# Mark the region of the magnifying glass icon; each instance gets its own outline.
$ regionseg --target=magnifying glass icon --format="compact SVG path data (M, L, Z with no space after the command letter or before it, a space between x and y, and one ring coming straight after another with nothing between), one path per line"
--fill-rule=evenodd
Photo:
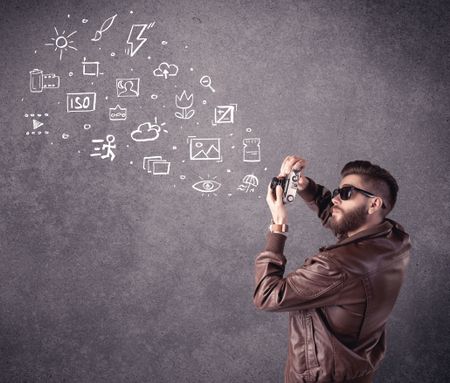
M211 85L211 80L210 76L206 75L202 77L201 76L200 83L201 85L206 88L210 88L212 92L215 92L215 90Z

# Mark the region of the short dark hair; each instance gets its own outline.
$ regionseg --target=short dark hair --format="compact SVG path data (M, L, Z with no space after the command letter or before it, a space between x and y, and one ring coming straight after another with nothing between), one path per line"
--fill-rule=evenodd
M360 160L356 160L347 163L341 170L341 176L344 177L348 175L353 174L361 176L365 186L369 188L367 191L369 191L376 195L379 195L383 200L386 206L386 209L382 209L383 218L392 210L395 205L399 188L397 182L393 176L385 169L368 161Z

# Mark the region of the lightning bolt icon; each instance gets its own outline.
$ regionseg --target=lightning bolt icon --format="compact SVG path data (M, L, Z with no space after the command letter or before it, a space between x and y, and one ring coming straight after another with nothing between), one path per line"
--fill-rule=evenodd
M150 24L133 24L130 30L126 44L130 46L125 49L126 53L131 57L133 57L141 47L147 40L147 38L142 36L145 30L149 28L154 26L154 22Z

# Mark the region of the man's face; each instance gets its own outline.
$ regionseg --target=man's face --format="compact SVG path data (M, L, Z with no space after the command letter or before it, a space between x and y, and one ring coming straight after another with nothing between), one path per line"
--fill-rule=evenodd
M343 201L339 195L331 199L334 205L331 210L332 214L330 218L330 227L338 235L345 235L349 232L357 229L367 222L370 199L365 196L361 193L353 191L350 199ZM341 181L339 187L349 186L351 185L366 190L359 175L346 175Z

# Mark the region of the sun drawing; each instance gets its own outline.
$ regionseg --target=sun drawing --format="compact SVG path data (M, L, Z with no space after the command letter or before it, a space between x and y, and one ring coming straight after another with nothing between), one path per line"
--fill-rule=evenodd
M50 39L54 41L50 43L46 43L45 45L55 46L55 51L59 49L60 51L60 60L62 59L63 51L67 51L68 48L75 50L77 50L78 49L71 45L74 41L69 40L71 36L78 32L76 31L75 31L71 33L67 36L65 36L65 29L60 36L55 26L54 28L56 33L56 38L52 38Z

